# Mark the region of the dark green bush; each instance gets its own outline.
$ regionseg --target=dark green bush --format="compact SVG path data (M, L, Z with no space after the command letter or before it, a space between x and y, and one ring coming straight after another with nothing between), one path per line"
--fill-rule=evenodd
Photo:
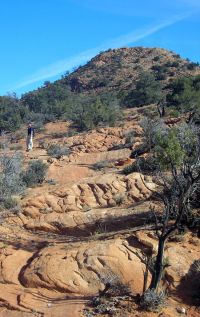
M125 106L130 107L146 105L157 102L161 99L162 95L162 87L160 83L156 79L156 78L153 73L147 72L143 72L141 75L139 80L136 84L136 85L135 89L130 92L126 95L122 97L122 104Z
M166 62L165 66L168 67L175 67L176 68L180 66L178 65L180 65L178 61L170 61Z
M193 62L189 62L187 65L188 70L193 70L199 66L199 65L198 61L197 63Z
M21 106L20 102L15 95L9 95L7 96L0 96L0 115L1 113L0 120L0 136L3 131L15 131L19 128L23 121L24 113L26 110Z
M119 118L121 118L121 113L119 110L119 106L117 98L112 98L108 96L104 96L96 98L97 97L92 97L80 96L80 100L77 100L76 104L71 106L68 113L68 118L72 120L77 126L80 131L89 130L94 128L98 126L114 126Z
M12 155L8 155L3 153L1 157L0 158L0 199L1 201L13 195L22 193L24 190L24 185L21 179L22 163L22 157L21 153L17 152Z
M169 116L177 118L181 115L180 111L176 110L178 109L171 108L170 110L169 108L168 114Z
M29 163L28 169L24 172L22 174L22 178L27 187L33 187L44 182L46 176L47 170L47 164L46 164L40 160L36 160L34 161Z
M3 203L4 207L9 210L12 209L13 209L18 206L18 203L16 199L12 197L9 197L5 199Z
M169 69L165 66L167 65L154 65L153 64L152 69L155 73L155 78L158 80L162 80L166 79L167 75L166 74L168 70Z
M130 158L136 158L141 155L146 153L150 150L150 146L146 144L148 143L145 142L141 144L135 148L132 152L130 156Z
M123 170L122 169L122 173L126 175L130 174L134 172L137 172L137 165L134 163L133 163L130 165L125 166Z
M171 92L167 95L167 99L168 107L175 107L179 111L188 113L189 111L194 113L193 114L193 120L199 122L200 116L200 75L198 75L194 77L185 77L178 79L174 81L169 84L168 88Z
M151 157L145 158L141 157L131 164L132 165L127 166L123 169L123 173L126 175L127 175L134 172L141 172L144 174L149 174L155 171L157 168L158 167L155 158Z
M0 162L0 207L2 210L5 209L16 209L17 205L17 202L15 198L13 198L13 195L19 195L23 193L25 189L25 185L22 180L21 176L22 170L22 156L19 152L15 153L12 155L7 155L6 152L5 153L1 153Z
M158 56L160 55L156 56L152 59L155 61L156 61L160 60L160 56Z

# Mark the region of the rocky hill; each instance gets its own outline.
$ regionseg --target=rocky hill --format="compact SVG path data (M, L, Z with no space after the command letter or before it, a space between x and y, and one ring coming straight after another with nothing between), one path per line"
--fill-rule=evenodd
M70 74L68 73L60 79L53 83L47 82L40 88L34 91L24 94L20 100L15 102L18 106L17 114L13 112L13 99L0 100L0 105L2 104L3 119L1 123L4 129L17 127L20 126L20 122L35 121L42 124L48 122L66 118L71 120L84 131L100 124L107 125L115 124L118 119L120 111L115 111L121 107L134 107L158 103L160 101L165 99L173 90L171 86L175 83L178 78L188 78L200 74L200 68L198 63L194 63L182 58L173 52L163 49L157 48L153 48L133 47L135 48L123 48L111 50L101 53L95 57L85 65L80 67ZM191 90L198 86L190 80ZM176 106L175 102L171 102L172 106ZM181 99L188 99L185 96ZM181 88L180 91L185 90Z
M139 78L142 72L147 71L154 73L156 75L157 79L165 83L169 82L172 79L183 76L195 75L200 73L200 69L197 64L190 62L189 60L183 59L175 53L166 49L156 48L133 47L131 48L122 48L110 50L99 54L85 65L79 68L60 82L71 86L71 90L77 92L82 91L87 93L96 92L111 92L118 93L121 91L132 89Z

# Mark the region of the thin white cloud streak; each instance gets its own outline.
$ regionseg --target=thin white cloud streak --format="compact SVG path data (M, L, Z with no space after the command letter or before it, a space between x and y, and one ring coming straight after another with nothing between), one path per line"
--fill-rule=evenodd
M179 4L185 4L191 8L200 8L200 4L199 0L177 0L181 3Z
M28 78L23 81L15 86L13 90L17 90L25 87L40 81L52 78L62 73L67 70L71 70L74 66L80 65L88 61L98 53L109 48L115 48L122 47L126 45L134 43L155 33L161 30L187 18L191 14L183 14L175 16L156 25L149 28L143 29L138 30L111 40L95 48L88 50L69 58L61 60L46 67L36 72Z

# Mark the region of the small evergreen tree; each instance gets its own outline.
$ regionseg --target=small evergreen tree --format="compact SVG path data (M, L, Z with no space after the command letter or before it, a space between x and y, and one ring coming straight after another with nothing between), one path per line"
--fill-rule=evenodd
M139 81L136 84L136 86L134 90L133 90L124 98L123 103L127 106L129 107L147 105L153 103L157 103L162 97L162 86L160 82L156 81L155 77L153 73L147 72L143 72L140 77Z

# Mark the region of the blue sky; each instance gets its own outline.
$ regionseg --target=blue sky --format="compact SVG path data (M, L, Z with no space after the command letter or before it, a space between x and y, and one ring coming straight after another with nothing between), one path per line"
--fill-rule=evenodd
M41 86L46 79L52 81L58 78L66 71L86 62L100 51L110 48L133 46L161 47L176 51L182 56L200 62L200 0L80 0L0 0L0 37L1 49L0 68L1 72L0 81L0 95L15 91L18 95Z

